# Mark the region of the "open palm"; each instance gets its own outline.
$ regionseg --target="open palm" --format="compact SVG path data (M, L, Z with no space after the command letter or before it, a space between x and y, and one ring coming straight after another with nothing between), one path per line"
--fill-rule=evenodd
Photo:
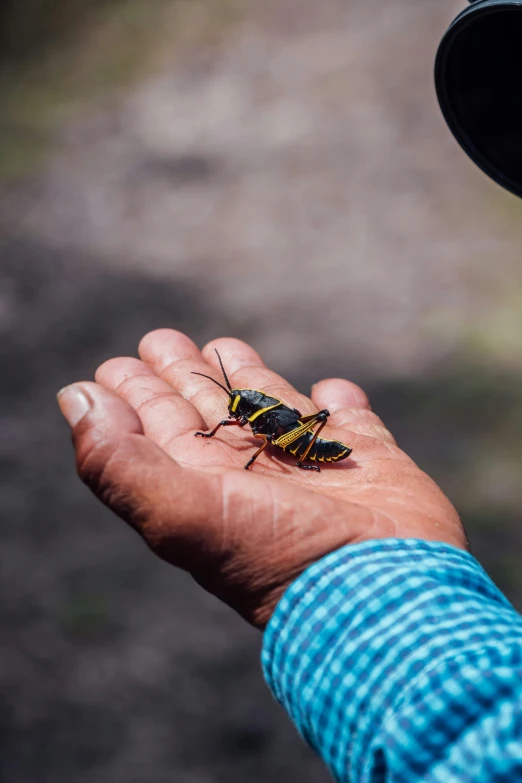
M170 330L160 330L146 335L139 347L140 359L122 357L109 360L96 372L96 384L85 382L79 384L91 407L73 427L79 474L105 504L139 531L154 551L166 560L189 571L203 585L261 628L265 625L284 590L308 565L343 545L376 538L417 538L443 541L464 548L467 543L456 512L437 486L403 453L370 407L365 393L349 381L336 379L319 382L313 389L311 398L303 396L282 378L268 369L253 349L237 339L217 339L200 351L186 335ZM192 373L204 373L222 381L215 348L219 351L233 387L259 389L308 415L326 407L332 413L321 436L341 441L354 450L351 457L318 473L298 470L293 457L275 449L266 449L248 472L242 469L259 445L248 428L222 428L213 439L194 438L196 431L210 429L227 416L228 396L213 383ZM59 402L66 415L72 398L66 389Z

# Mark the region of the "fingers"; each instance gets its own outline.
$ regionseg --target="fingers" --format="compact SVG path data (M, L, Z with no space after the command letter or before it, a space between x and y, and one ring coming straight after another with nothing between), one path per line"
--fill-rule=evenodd
M226 372L233 388L256 388L281 399L291 407L296 407L304 413L312 413L314 408L310 400L296 391L289 383L266 367L259 356L250 346L236 339L224 338L211 342L200 352L193 342L175 330L158 330L147 335L140 344L139 351L141 358L199 411L208 426L223 417L228 401L223 391L213 383L191 373L200 372L209 375L221 384L225 383L215 349L219 351Z
M320 382L314 385L312 391L312 397L317 404L322 408L327 408L332 413L345 408L356 409L371 410L369 400L365 392L357 385L347 380L341 379L328 379Z
M386 428L378 416L371 411L368 397L362 389L352 382L342 379L328 379L316 384L312 390L312 399L319 409L327 408L332 415L329 421L331 426L392 443L396 440Z
M325 408L331 411L330 426L394 443L394 439L378 417L371 411L367 396L357 385L342 379L333 379L321 382L314 386L312 400L301 394L282 377L268 369L256 351L244 342L231 338L222 338L211 342L200 352L196 345L184 335L173 330L164 329L149 333L141 342L139 352L142 359L149 364L155 372L198 411L207 427L224 417L228 401L217 385L191 373L198 372L209 375L220 383L225 384L216 351L220 354L225 370L233 388L255 388L280 399L290 407L297 407L304 415Z
M144 436L141 421L133 409L113 392L95 383L81 382L61 391L58 400L62 412L72 428L79 476L101 501L136 529L158 553L176 565L190 570L191 559L201 546L202 537L207 537L210 543L219 527L221 511L221 479L216 475L206 476L198 471L182 469L157 446Z
M218 369L220 364L215 351L218 350L233 388L254 388L280 399L290 407L295 407L303 413L312 413L315 409L309 398L301 394L288 382L281 376L267 368L258 353L246 343L234 338L221 338L210 342L202 351L203 356L209 364Z
M221 371L217 372L205 362L201 353L195 344L182 333L167 328L148 333L142 340L138 348L141 359L149 364L155 372L198 411L207 428L226 416L228 399L223 390L210 381L192 374L197 372L209 375L224 385L224 381Z
M140 356L143 360L152 363L156 372L160 372L170 365L183 360L201 360L201 353L196 344L187 336L181 332L170 329L159 329L146 334L141 341L138 350Z
M145 434L160 446L165 447L172 439L192 430L201 429L204 425L203 419L191 403L187 401L164 380L159 377L148 365L134 358L121 357L109 360L99 367L95 376L98 383L115 392L123 399L127 401L140 417Z

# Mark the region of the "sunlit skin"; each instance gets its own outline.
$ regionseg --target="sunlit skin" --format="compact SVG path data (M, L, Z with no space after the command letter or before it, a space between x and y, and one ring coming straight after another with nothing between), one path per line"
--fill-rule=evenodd
M369 404L366 393L346 379L320 380L307 398L269 368L249 345L232 338L212 340L202 351L184 334L165 329L146 334L139 346L139 358L116 357L99 366L94 382L82 381L59 394L59 405L73 427L78 473L97 497L141 534L153 552L173 565L187 570L204 587L230 605L254 625L263 629L287 586L312 563L341 546L379 538L413 538L446 542L465 550L467 541L455 509L434 482L402 451ZM258 388L307 415L326 408L332 413L322 435L346 443L354 450L349 458L318 473L295 469L295 459L268 447L248 472L243 465L260 445L248 428L223 427L213 439L194 438L196 431L208 431L228 415L226 394L210 381L191 373L198 372L223 380L214 349L218 349L234 388ZM90 410L78 406L77 388L81 398Z

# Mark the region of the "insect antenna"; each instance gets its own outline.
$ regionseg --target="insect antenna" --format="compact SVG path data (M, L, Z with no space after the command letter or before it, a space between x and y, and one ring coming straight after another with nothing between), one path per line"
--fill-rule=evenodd
M220 356L217 350L215 349L216 354L218 358L222 372L229 390L233 391L226 373Z
M227 388L210 376L201 373L195 372L190 373L193 374L203 377L204 377L212 381L213 382L226 392L228 396L231 396L229 391Z

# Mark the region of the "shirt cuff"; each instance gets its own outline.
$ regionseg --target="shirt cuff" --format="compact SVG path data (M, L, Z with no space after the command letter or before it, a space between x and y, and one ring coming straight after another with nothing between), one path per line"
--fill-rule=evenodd
M441 742L450 743L478 708L466 695L469 684L497 654L509 657L512 641L522 650L522 629L519 616L472 556L447 544L415 540L387 539L346 546L309 567L285 592L265 632L262 659L265 677L277 700L285 707L305 740L318 751L338 781L385 779L370 773L396 757L395 781L405 774L423 775L433 765Z

